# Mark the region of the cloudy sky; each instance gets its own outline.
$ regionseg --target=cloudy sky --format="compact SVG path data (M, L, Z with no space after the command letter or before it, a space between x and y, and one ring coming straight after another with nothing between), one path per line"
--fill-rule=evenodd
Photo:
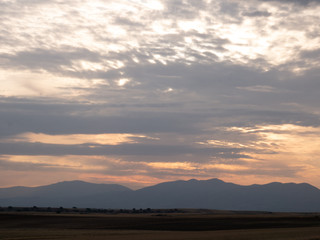
M118 183L135 188L171 180L195 178L200 179L216 178L241 184L265 183L274 181L289 182L308 182L320 188L320 0L116 0L0 0L0 187L19 185L34 186L75 179L99 183Z

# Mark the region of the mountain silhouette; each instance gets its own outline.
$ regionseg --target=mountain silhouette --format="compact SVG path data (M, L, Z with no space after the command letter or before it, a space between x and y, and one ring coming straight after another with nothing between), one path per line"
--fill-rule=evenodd
M21 206L64 207L115 208L129 209L134 208L202 208L222 210L268 211L293 212L320 212L320 190L312 185L305 183L298 184L294 183L278 183L276 182L263 185L256 185L244 186L225 182L219 179L201 180L192 179L187 181L181 181L165 182L152 186L143 188L135 191L120 185L114 184L96 184L79 181L63 182L45 186L31 188L21 187L4 188L0 189L0 206Z
M49 185L37 187L18 187L4 188L0 189L0 206L37 206L56 207L60 206L67 207L72 207L77 205L85 207L85 199L92 199L93 202L95 198L99 198L100 193L107 194L114 194L127 191L133 191L126 187L116 184L97 184L80 181L66 181ZM92 203L88 203L90 205L94 203Z

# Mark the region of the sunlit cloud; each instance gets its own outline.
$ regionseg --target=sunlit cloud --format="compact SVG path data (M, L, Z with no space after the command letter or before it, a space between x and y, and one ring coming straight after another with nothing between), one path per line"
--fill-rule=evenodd
M249 154L255 159L276 166L280 162L283 164L287 164L287 166L296 167L301 169L300 176L303 180L303 178L313 177L314 179L319 177L315 176L315 170L320 166L318 157L320 154L320 127L310 127L288 124L284 124L282 125L275 125L257 126L254 128L231 128L230 131L237 131L256 136L258 139L250 143L257 149L274 151L274 154L264 154L262 151L260 154L254 153Z
M204 168L213 169L224 170L233 171L237 172L250 169L248 166L239 165L223 164L212 164L210 165L205 165Z
M77 97L86 94L86 88L94 87L95 84L85 79L71 78L55 76L50 73L46 72L33 72L26 70L22 71L0 70L0 77L1 85L0 95L8 97L15 96L25 97L26 96L32 97L33 96L48 96L60 98Z
M202 171L214 169L217 170L240 171L249 169L249 167L240 165L228 164L199 164L195 163L179 162L170 163L166 162L155 162L151 163L147 163L149 164L147 165L157 169L163 169L161 170L170 169L189 170L202 170Z
M34 143L39 142L37 143L54 144L65 144L69 145L76 144L84 144L86 143L91 144L114 145L118 145L122 143L133 143L136 141L132 138L147 138L146 136L130 134L81 134L59 135L51 135L40 133L25 133L14 136L11 138L4 140L7 142L27 142Z
M198 142L198 144L210 146L211 145L217 147L217 146L224 147L247 147L246 145L236 142L227 141L215 140L208 140L204 142Z
M173 163L163 162L151 162L153 163L148 163L148 165L154 168L163 169L177 169L190 170L194 170L197 168L194 166L192 166L192 164L184 162L177 162Z
M3 28L10 29L7 38L17 43L14 47L4 41L1 45L1 49L7 53L14 54L31 49L39 48L67 49L69 45L73 48L84 48L102 55L104 59L109 59L108 54L113 53L129 53L134 49L139 48L145 52L149 61L158 60L164 64L170 61L176 61L185 58L195 63L200 60L191 57L189 53L191 49L199 54L209 52L218 56L221 61L228 60L248 64L255 64L253 60L263 58L272 65L277 65L285 63L297 57L298 51L318 48L320 37L309 38L307 33L319 30L310 24L310 19L316 22L318 7L302 9L294 17L288 16L290 21L285 25L281 22L284 14L289 14L268 2L257 8L262 12L267 9L270 14L262 29L260 19L251 17L238 22L225 22L220 12L208 3L208 7L201 9L199 17L187 20L177 19L172 16L165 16L157 14L157 21L153 21L152 16L155 12L165 11L166 2L154 1L119 1L115 3L106 3L98 0L90 1L61 2L51 3L34 4L33 8L27 8L22 11L21 18L6 18ZM93 63L80 60L68 68L96 71L124 67L124 63L119 64L117 60L107 62ZM157 54L147 55L151 51L150 46L156 44L160 35L164 35L165 42L161 42L157 47L162 52L169 48L173 50L172 54ZM223 45L225 51L219 51L220 46L214 43L218 40L228 40L227 44ZM120 17L128 20L127 24L117 24L116 18ZM308 28L294 28L294 21L298 21ZM246 11L250 3L245 3L238 11ZM12 8L18 12L17 8L12 4L8 3L8 8ZM169 40L172 34L176 35L175 41ZM283 28L274 27L282 24ZM141 61L136 55L136 61ZM140 25L132 27L134 23ZM309 16L307 21L304 16ZM192 45L192 39L196 40ZM31 40L28 36L33 36Z
M164 7L162 3L160 2L162 1L152 0L129 0L132 4L142 6L140 7L146 8L152 10L163 10Z
M117 83L117 85L121 87L126 85L126 84L130 82L130 79L122 78L123 79L119 79Z

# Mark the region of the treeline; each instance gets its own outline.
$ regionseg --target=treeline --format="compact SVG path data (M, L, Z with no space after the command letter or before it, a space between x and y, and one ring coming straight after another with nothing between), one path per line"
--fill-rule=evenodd
M33 212L54 213L78 213L83 214L94 213L115 214L119 214L123 213L128 214L138 214L155 213L159 214L168 213L183 213L186 212L182 209L153 209L149 208L143 209L142 208L138 209L135 208L131 209L108 209L86 208L80 208L74 207L70 208L58 207L39 207L35 206L31 207L15 207L10 206L6 207L0 207L0 212Z

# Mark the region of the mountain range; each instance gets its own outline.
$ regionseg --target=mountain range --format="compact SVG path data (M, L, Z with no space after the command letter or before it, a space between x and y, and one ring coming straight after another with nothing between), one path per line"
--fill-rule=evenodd
M248 186L239 185L232 183L228 183L215 178L207 180L197 180L193 179L186 181L178 180L180 181L166 182L136 190L132 190L126 187L115 184L97 184L80 181L76 181L62 182L50 185L37 187L22 187L0 188L0 206L21 206L56 207L103 208L118 209L147 208L199 208L223 210L265 211L282 212L320 212L320 190L312 185L305 183L280 183L276 182L263 185L256 184Z

